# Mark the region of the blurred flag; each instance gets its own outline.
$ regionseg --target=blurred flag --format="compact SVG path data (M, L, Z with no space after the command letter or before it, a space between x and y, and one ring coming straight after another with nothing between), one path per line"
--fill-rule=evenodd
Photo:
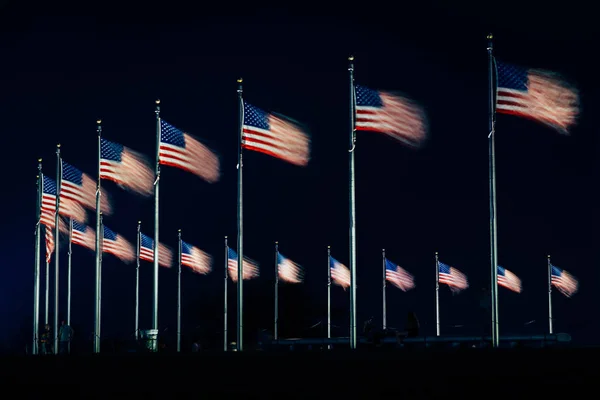
M567 134L569 128L575 124L579 111L579 96L576 90L563 81L557 74L546 71L523 68L496 61L497 71L497 92L496 109L498 113L511 114L535 120Z
M151 262L154 262L154 240L145 234L141 233L140 254L140 259ZM159 257L159 265L165 267L169 268L172 266L173 258L173 254L171 250L166 246L159 242L159 249L158 247Z
M521 281L516 275L511 272L500 266L497 266L498 285L499 285L517 293L521 293L522 287Z
M203 274L207 274L211 271L212 267L211 268L212 259L210 255L194 246L191 245L181 240L181 264L190 268L197 273Z
M220 165L218 157L207 147L188 134L183 132L172 125L161 119L161 127L159 153L159 160L160 164L179 168L194 174L210 183L218 182L220 176Z
M52 230L53 229L46 226L44 230L45 230L45 245L46 263L50 263L54 249L54 236Z
M551 284L559 290L564 296L570 297L578 291L578 287L579 285L577 279L567 272L551 264Z
M351 282L351 278L350 271L347 267L332 257L330 257L330 268L331 276L333 283L342 287L346 290L350 286Z
M96 198L97 182L75 167L63 161L62 162L61 202L65 199L75 201L92 210L96 210ZM102 195L100 198L100 207L103 214L110 215L112 211L106 191L102 191Z
M244 256L243 263L243 279L247 280L259 277L259 268L258 263ZM238 256L236 252L232 249L228 247L228 269L229 275L233 282L237 282L238 278Z
M135 260L135 253L133 248L131 244L125 239L121 235L117 234L106 226L103 226L103 236L102 251L111 254L115 256L124 262L129 263Z
M279 252L277 256L278 262L278 271L279 279L289 283L301 283L303 280L303 272L300 266L284 256Z
M448 285L453 293L457 293L469 287L467 278L464 274L455 268L447 265L441 262L438 262L439 266L439 283Z
M41 222L45 225L54 227L55 220L57 186L55 180L51 179L46 176L43 176L43 190L41 212ZM87 214L85 209L80 204L70 200L65 199L64 202L61 198L59 214L83 222L87 222Z
M96 236L94 230L88 226L73 220L72 222L73 226L72 237L72 243L85 247L92 250L95 250L95 242Z
M356 85L355 90L356 106L356 119L355 124L356 130L381 132L412 147L418 147L426 139L427 133L426 117L422 108L409 99L383 91L379 91Z
M386 270L386 280L396 287L405 292L415 287L414 277L404 269L392 262L385 258Z
M289 119L283 116L277 116L266 112L245 102L244 104L243 128L242 137L242 147L246 149L263 153L283 160L299 166L307 166L310 156L310 140L307 134L295 123Z
M155 174L146 158L142 155L120 144L101 138L100 178L113 181L123 188L126 188L145 196L150 196L153 192Z

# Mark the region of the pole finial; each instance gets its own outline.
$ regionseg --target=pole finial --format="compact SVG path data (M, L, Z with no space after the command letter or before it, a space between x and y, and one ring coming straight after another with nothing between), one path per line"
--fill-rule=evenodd
M160 99L156 99L155 102L156 105L159 105L160 103Z
M36 175L36 179L39 179L39 175Z
M138 221L138 224L141 224L141 221Z
M348 57L348 61L354 61L354 56L352 55Z
M42 158L40 158L39 157L38 162L42 162Z
M551 256L549 255L547 255L547 257L549 260Z
M243 81L243 77L242 79L241 77L237 79L237 83L242 83Z
M437 250L435 253L436 257L438 254Z
M178 232L181 233L181 229L178 229Z
M326 247L329 249L332 247L329 245Z
M97 119L96 123L99 125L103 122L102 121L101 119Z
M275 241L275 244L278 245L278 241Z
M491 34L490 32L487 36L488 41L489 40L492 40L493 38L492 32Z
M57 143L57 148L58 150L61 146L60 142L58 145Z
M229 237L226 235L223 237L226 239Z

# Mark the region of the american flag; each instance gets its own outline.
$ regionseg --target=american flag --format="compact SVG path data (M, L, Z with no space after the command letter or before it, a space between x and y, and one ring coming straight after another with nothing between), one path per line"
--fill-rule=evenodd
M284 256L279 252L277 256L278 267L278 271L279 279L289 283L301 283L303 280L303 271L300 266Z
M383 133L412 147L418 147L425 139L427 135L427 125L425 113L422 108L409 99L383 91L379 91L356 85L355 89L356 105L356 119L355 126L357 130L366 131L373 131Z
M496 109L498 113L515 115L535 120L554 128L566 134L569 128L575 124L579 109L579 96L576 90L570 87L556 74L545 71L524 68L496 61L497 71L497 92Z
M95 240L96 236L94 230L88 226L73 220L72 222L73 226L72 235L72 243L85 247L92 250L95 250Z
M47 226L54 227L55 223L56 198L57 190L57 186L55 180L43 175L43 189L41 211L41 223ZM71 200L61 200L59 207L59 214L83 222L87 222L87 214L85 209L79 204Z
M414 277L404 269L392 262L386 259L385 261L386 269L386 280L401 290L405 292L415 287Z
M52 231L52 229L47 226L46 226L44 230L45 230L45 245L46 263L50 263L54 249L54 235Z
M96 200L97 182L75 167L63 161L62 162L61 202L65 199L75 201L92 210L96 210ZM108 215L112 213L109 200L106 193L103 190L100 199L100 207L103 214Z
M351 282L351 277L350 270L343 264L338 261L334 258L330 256L330 270L331 276L333 283L342 287L346 290L350 286Z
M124 262L127 263L131 262L135 260L135 255L134 250L131 244L125 239L121 235L117 234L106 226L103 226L103 240L102 251L111 254L115 256Z
M307 166L310 156L310 140L308 136L298 125L286 117L273 115L247 103L244 103L243 129L242 136L242 147L246 149L256 151L275 157L296 165L303 166Z
M181 264L190 268L197 273L203 274L207 274L211 271L212 267L212 259L210 255L194 246L193 246L183 241L181 243Z
M161 119L161 127L159 153L159 160L160 164L176 167L192 173L212 184L220 179L220 165L218 157L207 147L188 134L183 132L165 121Z
M243 263L243 279L247 280L259 277L259 268L258 263L244 256ZM238 278L238 256L236 252L232 249L228 247L228 269L229 275L233 282L237 282Z
M146 158L142 155L120 144L112 142L101 138L100 178L113 181L123 188L129 189L144 196L150 196L153 192L155 174Z
M468 281L466 276L461 272L455 268L447 265L441 262L438 262L439 274L438 282L444 284L448 285L452 291L456 293L468 288Z
M500 266L497 266L497 281L499 285L517 293L521 293L522 287L521 281L516 275L511 272Z
M151 262L155 261L154 260L154 240L148 236L142 233L140 233L141 238L140 243L140 259ZM166 246L159 242L159 249L158 247L159 257L159 265L165 267L169 268L172 266L173 258L173 254L171 250Z
M564 296L570 297L578 291L578 280L569 273L551 264L551 284L557 288Z

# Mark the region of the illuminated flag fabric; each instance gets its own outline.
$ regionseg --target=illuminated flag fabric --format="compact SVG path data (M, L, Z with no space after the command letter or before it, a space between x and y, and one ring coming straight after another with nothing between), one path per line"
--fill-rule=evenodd
M557 74L546 71L524 68L496 61L497 71L497 92L496 109L498 113L510 114L532 119L554 128L563 133L568 133L568 129L576 123L576 119L579 112L579 96L576 90L561 80Z
M307 166L310 156L310 140L307 134L300 128L298 124L286 117L271 114L247 103L244 103L244 107L242 141L242 147L246 149L263 153L283 160L298 166Z
M415 287L414 277L404 269L392 262L385 258L386 272L386 280L396 287L405 292Z
M181 243L181 264L190 268L197 273L204 274L208 274L212 269L211 265L212 261L210 255L194 246L193 246L183 241Z
M243 279L247 280L259 277L259 268L258 263L244 256L243 265ZM237 282L238 278L238 256L236 252L232 249L228 247L228 269L229 275L233 282Z
M128 189L145 196L150 196L153 192L155 174L146 158L142 155L120 144L101 138L100 178L113 181L123 188Z
M56 204L57 186L55 180L51 179L46 176L43 176L43 190L41 212L41 222L47 226L54 227L55 223L54 219L55 217ZM59 214L83 222L87 222L87 214L85 209L79 204L71 200L66 200L60 202Z
M115 256L124 262L129 263L135 260L135 254L134 249L130 243L120 235L116 233L107 227L103 225L103 240L102 251L111 254Z
M418 147L427 135L427 126L425 113L422 108L409 99L384 91L379 91L356 85L355 89L356 105L356 119L355 124L356 130L381 132L411 147Z
M75 167L63 161L62 162L61 202L65 199L75 201L92 210L96 210L96 198L97 182ZM107 195L103 190L100 199L100 206L102 213L109 216L112 212Z
M161 120L161 127L159 153L159 163L163 165L167 165L185 170L194 174L210 183L218 182L220 175L220 165L218 157L207 147L191 136L163 120Z
M278 261L278 271L279 279L286 282L291 283L301 283L303 280L303 272L300 266L284 256L279 252L277 257Z
M344 290L350 286L351 282L351 277L350 270L343 264L338 261L332 257L330 257L330 268L331 276L333 283L344 288Z
M154 240L145 234L141 233L140 254L140 259L151 262L154 262ZM173 260L173 255L171 250L166 246L159 242L159 249L158 247L159 257L159 265L164 267L171 268Z
M47 226L46 226L44 230L45 230L45 247L46 263L50 263L54 249L54 235L52 229Z
M516 275L511 272L500 266L497 266L497 281L499 285L517 293L521 293L522 287L521 281Z
M461 272L455 268L447 265L441 262L438 262L439 266L439 277L438 281L439 283L448 285L452 291L456 293L468 288L468 281L466 276Z
M95 240L96 236L94 230L88 226L73 220L72 222L73 226L72 235L72 243L85 247L92 250L95 250Z
M551 282L552 286L556 287L564 296L570 297L578 291L578 280L569 273L551 264Z

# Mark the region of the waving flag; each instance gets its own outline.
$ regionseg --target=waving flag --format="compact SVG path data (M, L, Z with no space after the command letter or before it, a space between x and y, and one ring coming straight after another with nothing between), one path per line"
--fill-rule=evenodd
M113 181L123 188L129 189L144 196L150 196L153 192L155 174L146 158L142 155L120 144L112 142L101 138L101 151L100 178Z
M357 85L355 86L356 116L355 126L357 130L380 132L408 145L417 148L427 137L427 125L425 113L422 108L409 99L383 91L378 91Z
M41 212L41 222L47 226L54 227L55 221L57 186L55 180L47 177L48 176L43 176L43 190ZM79 204L73 201L65 199L63 202L61 198L59 214L83 222L87 222L87 214L84 208Z
M449 286L452 292L457 293L469 287L467 278L464 274L455 268L447 265L439 261L439 277L438 282Z
M96 198L97 182L75 167L62 160L62 169L61 198L61 203L66 199L77 202L90 209L96 210ZM109 216L112 212L109 200L106 193L103 190L100 199L100 206L102 213Z
M556 287L561 293L567 297L570 297L578 291L578 287L579 285L577 279L567 272L551 264L551 282L552 286Z
M73 226L72 237L72 243L85 247L92 250L95 250L95 242L96 236L94 230L88 226L87 226L76 221L72 221Z
M350 286L351 282L351 277L350 270L344 265L332 257L330 257L330 262L331 276L333 283L342 287L346 290Z
M188 134L183 132L165 121L161 119L161 127L159 153L159 160L160 164L179 168L192 173L196 175L210 183L213 183L219 180L220 172L219 159L212 151L197 140Z
M286 117L273 115L244 102L243 130L242 135L242 147L251 150L263 153L283 160L296 165L303 166L307 166L310 156L310 140L308 136L298 125Z
M145 234L141 233L140 254L140 259L151 262L154 262L154 240ZM173 254L171 250L166 246L160 243L158 248L159 256L159 265L165 267L169 268L172 266L173 258Z
M402 268L385 258L386 270L386 280L401 290L405 292L415 287L414 277Z
M244 256L243 263L243 279L247 280L259 277L259 268L258 263ZM233 282L237 282L238 278L238 256L236 252L232 249L228 247L228 269L229 275Z
M576 119L579 113L579 96L576 90L563 81L557 74L546 71L524 68L496 61L497 71L497 90L496 109L498 113L510 114L532 119L554 128L565 134L569 133L568 129L576 123Z
M497 266L498 285L499 285L517 293L521 293L522 287L521 281L516 275L511 272L500 266Z
M102 251L111 254L115 256L124 262L129 263L135 260L135 253L133 248L131 244L125 239L121 235L117 234L106 226L102 226L103 234Z
M303 280L303 271L300 266L284 256L279 252L277 256L278 262L278 271L279 279L286 282L291 283L301 283Z
M46 226L44 230L45 230L45 247L46 263L50 263L54 249L54 235L52 231L52 229L47 226Z
M181 264L190 268L197 273L203 274L207 274L211 271L212 267L211 266L212 260L211 256L194 246L193 246L183 241L181 243L182 254L181 252Z

